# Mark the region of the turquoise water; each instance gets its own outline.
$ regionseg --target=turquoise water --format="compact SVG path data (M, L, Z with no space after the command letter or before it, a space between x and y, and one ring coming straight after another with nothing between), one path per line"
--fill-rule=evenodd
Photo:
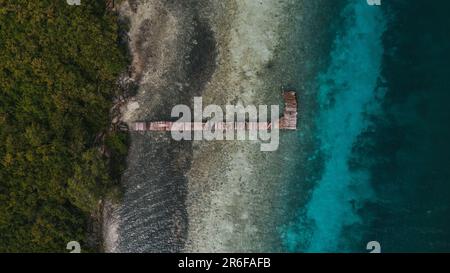
M311 184L298 200L308 200L298 202L296 219L285 225L282 233L283 243L288 251L303 252L367 252L366 245L368 241L379 241L382 252L450 252L450 180L450 127L447 123L450 119L450 35L450 1L438 0L433 1L411 0L382 1L382 6L368 6L365 1L349 0L335 21L336 32L327 67L317 75L315 82L318 107L314 114L316 149L309 157L319 170L299 166L297 172L306 172L308 179L291 181L292 184Z
M343 226L352 225L360 221L355 211L359 204L374 196L368 180L368 173L363 170L356 172L350 169L349 162L352 152L352 148L358 137L370 124L365 112L375 110L377 106L377 85L380 75L383 50L382 37L386 23L381 9L367 5L364 1L351 1L343 10L341 17L345 18L344 31L336 37L329 67L324 73L319 76L319 95L320 114L317 121L318 125L318 135L321 145L320 151L325 159L324 167L321 179L317 182L317 186L307 207L307 217L313 221L314 227L308 251L315 252L344 250L346 246L341 244Z
M352 225L360 221L355 211L359 204L373 197L367 174L364 170L352 171L349 166L349 162L352 152L352 148L358 137L370 125L365 113L377 109L377 85L380 75L383 50L382 37L386 24L381 9L367 5L364 1L351 1L343 10L341 17L346 18L344 25L345 29L342 34L337 36L331 54L331 61L327 70L319 76L319 95L320 114L317 121L318 125L318 135L321 145L320 151L325 159L324 170L310 201L307 207L307 217L313 221L314 229L308 251L315 252L344 250L345 246L340 245L343 227L347 225Z
M317 129L316 135L319 145L315 155L311 155L311 160L323 159L322 173L314 180L315 186L310 199L305 208L300 208L306 212L298 219L297 228L290 227L284 237L288 248L292 251L325 252L346 251L348 247L342 238L343 227L357 223L361 220L355 211L362 202L374 197L368 178L369 174L364 170L352 171L349 165L353 146L361 132L367 129L370 123L365 114L369 111L376 111L380 93L377 87L379 81L383 51L382 37L386 24L382 10L376 7L368 6L366 2L354 0L345 5L337 22L341 29L336 36L333 44L328 67L317 76L317 99L319 107L315 122ZM297 240L301 240L304 244L299 246Z

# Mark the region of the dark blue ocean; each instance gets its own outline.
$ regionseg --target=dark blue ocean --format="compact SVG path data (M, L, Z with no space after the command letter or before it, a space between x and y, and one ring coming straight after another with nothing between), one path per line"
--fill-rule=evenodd
M382 252L450 252L450 106L450 1L438 0L381 0L381 6L369 6L365 0L341 0L338 15L332 21L333 35L326 64L308 84L313 87L317 106L314 110L314 146L309 155L310 164L319 167L307 169L305 175L293 175L291 185L306 183L311 185L305 194L307 201L298 203L296 218L283 225L281 233L286 250L296 252L367 252L366 245L370 240L380 242ZM303 133L299 131L298 138L304 138ZM297 171L305 172L303 167Z

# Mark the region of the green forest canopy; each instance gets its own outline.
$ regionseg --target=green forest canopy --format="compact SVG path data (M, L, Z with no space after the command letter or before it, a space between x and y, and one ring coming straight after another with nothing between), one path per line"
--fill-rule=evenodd
M111 166L101 154L94 141L97 134L107 129L109 125L109 110L112 105L116 79L126 65L124 50L119 47L117 17L106 10L104 1L82 1L80 6L70 6L63 0L0 0L0 211L0 252L66 252L66 243L75 240L83 244L87 238L87 228L91 213L95 210L99 200L112 185L117 185L118 178L111 175ZM116 146L110 148L124 151L124 139L119 135L111 135L108 142Z

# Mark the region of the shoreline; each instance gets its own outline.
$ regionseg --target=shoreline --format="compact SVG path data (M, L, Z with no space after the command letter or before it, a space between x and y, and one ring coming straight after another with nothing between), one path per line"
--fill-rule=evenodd
M214 52L213 44L209 33L203 22L195 18L196 8L195 1L187 1L172 3L151 0L149 1L128 1L121 4L119 11L122 19L129 24L128 40L132 61L132 77L138 85L137 93L123 109L123 121L129 123L138 120L162 119L169 116L171 107L175 104L190 104L191 97L198 93L204 80L213 68L211 60L203 61L198 56L206 51L213 60ZM190 166L192 150L190 142L175 142L167 134L130 133L131 139L127 161L127 168L121 180L125 190L122 202L114 212L114 217L118 222L118 229L112 228L110 234L113 241L108 243L111 247L105 251L124 252L180 252L184 245L188 224L185 204L187 183L184 175ZM204 35L206 39L195 41L198 35Z
M188 142L176 143L164 134L132 133L128 165L122 181L125 188L124 201L116 211L119 226L113 225L109 251L190 252L237 252L284 251L280 236L279 223L284 221L287 205L284 199L289 195L289 185L280 175L290 151L290 147L281 147L277 153L260 153L258 144L249 141L227 142ZM299 68L297 63L302 59L311 60L305 55L311 52L308 41L297 48L296 43L312 31L296 25L308 19L308 12L320 5L306 8L294 1L241 2L235 1L222 2L216 1L203 5L194 0L179 6L167 6L156 0L139 3L129 0L120 7L120 15L130 19L130 47L133 59L133 76L139 84L138 93L124 109L124 121L128 123L139 120L161 119L168 116L173 105L181 103L190 105L192 97L201 95L205 104L281 104L279 93L283 84L295 87L301 96L306 91L298 79ZM291 139L297 135L293 132L285 135L282 143L292 143Z

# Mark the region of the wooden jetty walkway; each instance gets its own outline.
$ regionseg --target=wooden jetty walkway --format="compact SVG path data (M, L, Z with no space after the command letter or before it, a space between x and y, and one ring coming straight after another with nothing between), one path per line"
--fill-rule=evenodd
M139 121L141 122L135 122L133 127L130 129L133 131L198 131L205 130L208 126L206 122L179 122L163 121L145 122ZM293 91L283 91L283 97L285 104L285 106L283 114L279 121L278 125L279 129L292 130L297 130L297 102L296 93ZM255 122L247 121L245 122L216 122L214 130L265 130L272 129L272 122Z

